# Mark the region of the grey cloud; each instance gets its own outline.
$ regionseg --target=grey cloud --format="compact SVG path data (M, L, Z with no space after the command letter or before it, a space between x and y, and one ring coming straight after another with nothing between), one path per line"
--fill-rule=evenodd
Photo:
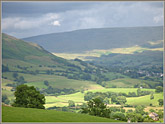
M2 12L7 15L3 17L2 22L3 32L9 33L18 37L26 37L30 36L56 32L62 32L80 29L91 28L115 27L124 27L147 26L152 26L163 25L164 20L162 19L163 13L163 7L161 6L163 2L124 2L59 2L53 3L46 2L45 5L42 2L41 6L35 6L40 4L36 3L28 2L30 3L25 5L26 1L23 6L27 6L24 9L18 7L19 11L16 10L12 12L10 11L14 10L16 2L14 3L13 8L11 6L11 10L7 10L7 2ZM59 16L57 18L53 18L54 14ZM31 14L33 11L34 15ZM52 14L52 19L51 17Z

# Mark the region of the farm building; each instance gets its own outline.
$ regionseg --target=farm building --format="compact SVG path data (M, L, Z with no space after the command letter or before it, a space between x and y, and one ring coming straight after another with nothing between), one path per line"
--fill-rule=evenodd
M149 117L153 119L154 121L158 121L159 119L159 117L157 113L151 112L149 115Z

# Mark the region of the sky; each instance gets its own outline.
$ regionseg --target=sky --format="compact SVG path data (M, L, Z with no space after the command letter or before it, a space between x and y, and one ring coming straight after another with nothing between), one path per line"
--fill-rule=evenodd
M105 2L107 1L101 2L81 2L77 2L73 1L67 2L63 1L63 2L58 1L50 2L43 2L2 2L2 32L14 36L18 38L22 38L39 35L52 33L63 32L81 29L96 28L100 28L123 27L128 27L151 26L162 26L164 22L163 7L163 2L133 2Z

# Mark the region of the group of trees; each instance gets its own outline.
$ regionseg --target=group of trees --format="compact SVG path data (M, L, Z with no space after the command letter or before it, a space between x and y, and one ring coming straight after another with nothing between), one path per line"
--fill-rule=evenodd
M14 94L16 98L13 104L12 105L12 106L19 107L32 108L37 108L42 109L46 108L43 106L45 103L45 96L35 89L34 86L20 85L16 87L16 90Z
M57 88L54 88L48 84L50 83L46 81L46 83L44 80L44 84L48 86L48 88L46 89L41 90L40 92L46 94L54 94L56 96L70 94L77 92L77 91L71 88L67 88L69 89L65 88L61 89Z
M82 108L82 113L88 113L90 115L98 116L103 117L107 117L108 118L111 112L109 109L107 109L106 105L98 98L96 98L91 100L87 103L87 107L86 108Z
M14 72L12 76L13 76L15 82L16 80L17 84L17 85L21 85L22 84L27 83L27 80L26 82L23 76L19 76L18 73Z
M126 112L125 109L117 107L112 107L108 108L99 98L94 98L96 99L93 99L87 102L87 106L83 108L82 109L81 113L85 113L90 115L104 117L114 119L125 121L131 120L129 121L134 122L153 122L152 118L150 118L148 114L150 113L144 111L144 109L145 107L141 105L136 106L134 111L131 109ZM163 118L163 112L160 110L157 112L160 118Z
M8 67L9 66L2 65L2 72L9 72L10 71Z
M127 102L126 97L136 97L152 94L152 92L150 91L143 91L139 88L138 90L137 88L137 93L133 92L128 92L128 94L124 93L119 92L121 93L111 92L107 92L101 93L103 92L98 92L92 93L94 92L89 92L85 93L84 98L85 101L88 101L95 98L98 98L102 101L107 104L109 104L109 102L108 98L111 98L111 103L114 103L123 105Z
M163 87L161 86L157 86L155 92L158 93L163 92Z
M2 94L2 102L6 104L9 104L10 102L10 101L7 96L6 94Z

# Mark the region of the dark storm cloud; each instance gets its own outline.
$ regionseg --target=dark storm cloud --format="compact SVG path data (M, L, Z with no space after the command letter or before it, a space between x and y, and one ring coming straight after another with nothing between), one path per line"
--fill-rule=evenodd
M49 13L53 13L64 12L69 10L80 9L86 8L87 9L91 6L95 5L93 4L98 4L98 2L87 2L89 3L83 2L72 2L74 1L67 2L63 2L58 1L54 2L3 2L2 4L2 8L3 14L2 12L2 17L17 16L34 16Z

